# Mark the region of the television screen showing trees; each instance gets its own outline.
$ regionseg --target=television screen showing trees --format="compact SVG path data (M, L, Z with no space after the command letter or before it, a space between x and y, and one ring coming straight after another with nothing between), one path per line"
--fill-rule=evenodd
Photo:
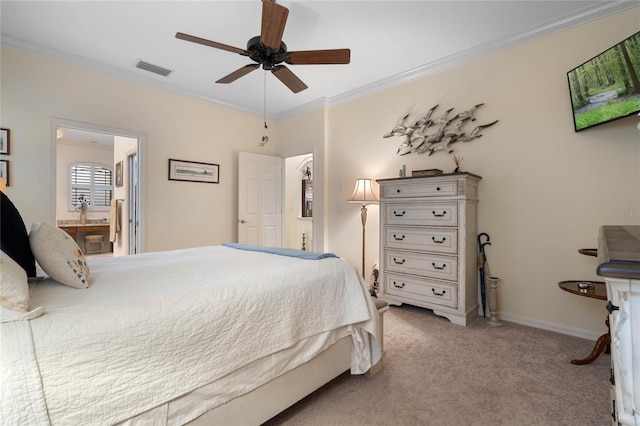
M640 112L640 31L567 73L573 111L575 132Z

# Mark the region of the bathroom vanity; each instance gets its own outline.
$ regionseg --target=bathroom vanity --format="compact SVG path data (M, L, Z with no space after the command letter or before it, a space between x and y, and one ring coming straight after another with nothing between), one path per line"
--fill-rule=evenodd
M61 220L57 221L57 226L69 234L80 247L84 249L84 245L83 236L91 234L104 234L105 238L104 239L105 243L102 251L105 252L111 251L109 241L109 236L110 224L106 221L101 219L99 220L87 220L86 224L82 224L78 221L68 220Z

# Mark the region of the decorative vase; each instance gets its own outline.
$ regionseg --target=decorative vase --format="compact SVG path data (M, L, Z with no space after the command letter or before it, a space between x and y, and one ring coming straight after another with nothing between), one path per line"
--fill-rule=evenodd
M487 278L489 285L489 307L491 315L488 325L495 327L499 327L503 325L501 321L498 318L498 304L497 285L500 280L500 278L490 276Z
M85 212L81 212L80 215L80 223L82 224L86 224L86 214Z

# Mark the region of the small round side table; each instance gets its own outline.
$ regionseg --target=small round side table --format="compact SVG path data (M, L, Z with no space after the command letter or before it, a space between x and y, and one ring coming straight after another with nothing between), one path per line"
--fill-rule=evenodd
M562 289L573 294L601 300L607 300L606 287L604 282L594 281L589 281L572 280L568 281L562 281L557 284ZM572 360L571 363L575 365L581 365L593 362L603 352L610 353L610 335L608 331L598 338L592 351L586 358ZM608 314L605 323L609 330Z

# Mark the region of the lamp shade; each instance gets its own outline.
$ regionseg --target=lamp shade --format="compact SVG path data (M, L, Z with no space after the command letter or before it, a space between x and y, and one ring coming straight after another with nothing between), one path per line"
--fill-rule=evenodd
M354 203L369 204L373 203L377 203L379 200L376 194L374 193L372 185L372 180L367 178L360 178L356 180L354 191L348 201Z

